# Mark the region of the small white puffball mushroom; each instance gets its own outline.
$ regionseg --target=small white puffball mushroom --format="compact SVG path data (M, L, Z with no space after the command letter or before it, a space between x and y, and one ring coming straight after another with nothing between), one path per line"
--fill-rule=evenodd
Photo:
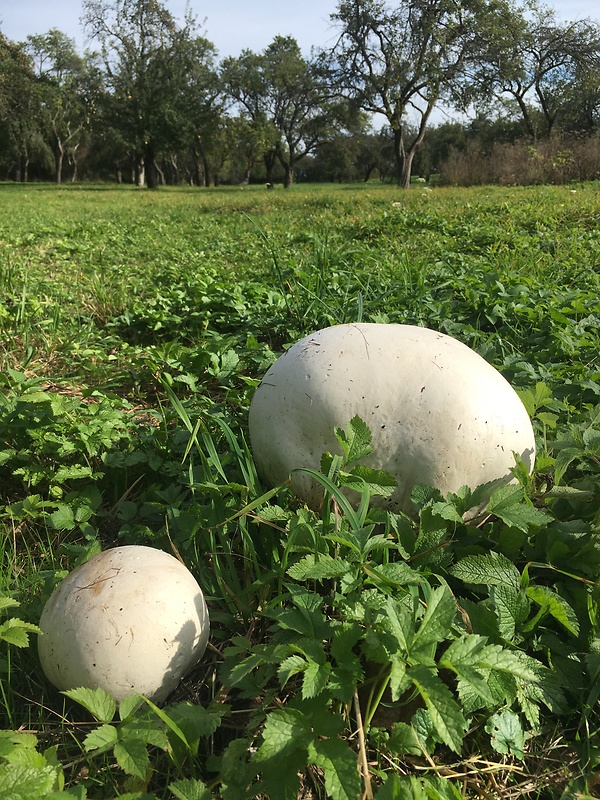
M347 430L348 422L357 414L372 431L374 451L361 462L371 468L385 470L397 478L398 486L391 498L380 503L391 509L411 513L410 493L416 484L432 485L446 495L466 485L472 488L491 481L511 482L515 451L532 471L535 457L535 439L530 419L517 393L497 370L467 346L448 335L408 324L343 324L318 331L295 344L270 367L250 402L249 425L251 447L259 473L270 486L291 479L292 491L316 510L322 499L322 487L309 476L292 470L303 468L319 469L322 452L342 453L333 431L336 426Z
M209 637L209 617L202 591L192 574L180 561L163 551L146 546L123 546L100 553L72 571L54 591L44 607L39 625L43 633L38 640L39 657L46 676L60 691L81 687L106 689L117 701L134 692L161 703L204 653Z

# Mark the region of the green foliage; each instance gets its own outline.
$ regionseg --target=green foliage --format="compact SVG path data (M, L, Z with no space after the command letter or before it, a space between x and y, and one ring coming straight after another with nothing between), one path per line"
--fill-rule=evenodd
M48 187L11 195L11 225L0 221L0 529L4 554L0 574L0 686L5 733L0 736L0 785L8 797L252 798L295 798L299 791L350 799L366 791L365 760L375 798L455 798L482 788L444 780L429 767L469 757L504 763L505 788L515 791L520 770L538 769L550 730L565 740L563 790L586 793L588 778L597 768L600 573L598 447L599 353L596 212L593 187L578 188L577 197L558 189L409 193L400 205L388 188L369 185L363 192L295 189L287 194L218 190L212 196L166 191L153 196L65 191L47 204ZM358 417L335 432L341 455L324 454L316 478L325 492L320 515L301 506L283 485L266 490L256 472L246 436L246 415L252 392L270 363L289 343L318 326L358 319L429 325L464 340L500 369L518 389L535 426L538 456L533 476L516 458L511 486L464 487L444 498L433 487L414 487L412 517L374 509L372 499L393 491L394 479L359 463L372 446L370 430ZM117 704L102 691L78 688L60 696L44 682L33 647L25 647L48 596L67 569L114 543L143 543L177 552L198 577L210 605L213 648L163 709L134 696Z

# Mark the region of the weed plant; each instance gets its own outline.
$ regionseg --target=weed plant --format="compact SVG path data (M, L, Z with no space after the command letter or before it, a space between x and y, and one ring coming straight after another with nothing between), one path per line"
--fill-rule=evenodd
M597 185L463 190L416 188L407 193L371 183L363 187L296 187L287 193L256 188L144 192L106 187L0 186L0 716L0 797L11 800L198 798L365 798L598 797L600 758L600 361L600 204ZM414 489L412 516L381 512L371 501L390 490L389 477L355 468L372 444L362 420L340 420L338 454L324 454L318 474L325 498L319 514L297 503L286 486L261 486L247 442L246 416L253 391L271 362L293 342L316 328L357 320L425 325L455 336L477 350L513 383L533 420L539 450L534 475L515 462L516 484L493 491L484 516L463 522L488 488L467 487L445 498L429 486ZM136 695L117 704L101 690L54 691L41 672L34 642L42 605L67 571L105 547L140 542L175 552L196 575L208 599L212 621L211 644L205 657L161 709ZM361 491L357 508L346 500L347 484Z

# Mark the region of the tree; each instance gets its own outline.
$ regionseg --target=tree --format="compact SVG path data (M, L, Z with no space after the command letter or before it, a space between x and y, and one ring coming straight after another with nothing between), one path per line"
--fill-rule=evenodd
M29 164L33 154L42 148L39 124L39 100L34 72L24 46L10 41L0 31L0 139L1 143L0 156L8 169L18 180L27 181Z
M535 140L542 134L550 137L563 109L573 95L573 88L584 74L589 74L590 65L598 62L600 51L600 36L597 24L585 20L563 23L557 22L555 9L540 4L535 0L529 0L523 5L507 4L498 10L498 24L490 30L480 63L473 76L472 97L482 108L489 107L493 97L510 109L512 103L518 109L530 137Z
M33 69L37 77L40 100L40 117L43 133L53 153L55 165L55 182L62 183L64 158L70 159L72 167L72 180L76 180L77 152L81 144L93 110L94 98L99 79L92 56L79 57L74 41L58 29L52 29L45 34L28 36L26 50L30 57Z
M485 0L467 0L458 4L452 0L404 0L394 7L383 0L340 0L337 11L331 17L340 32L337 42L325 57L328 61L331 77L341 95L351 99L367 112L384 115L394 135L394 149L398 184L405 188L409 186L413 159L423 139L431 113L440 99L451 94L454 85L478 50L479 30L493 6ZM418 119L412 135L407 132L409 112Z
M171 152L182 146L187 132L185 121L187 102L188 77L195 67L195 59L206 41L196 35L196 23L188 13L182 26L178 26L174 18L159 0L83 0L83 24L90 37L100 43L107 84L115 109L112 124L119 132L134 158L137 184L155 187L157 183L157 158L160 153ZM210 52L212 46L205 46L206 52Z
M343 109L341 104L332 102L331 93L317 61L305 60L294 37L277 36L261 55L245 49L239 58L228 58L223 62L221 76L227 92L244 110L258 134L261 130L265 143L264 157L268 183L272 182L272 169L277 158L285 171L284 185L287 188L292 185L294 172L299 161L315 150L318 144L334 134L342 123Z

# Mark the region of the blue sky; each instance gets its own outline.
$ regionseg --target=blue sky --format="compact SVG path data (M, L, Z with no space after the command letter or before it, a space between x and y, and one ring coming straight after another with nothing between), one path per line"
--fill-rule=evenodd
M264 49L277 34L294 36L307 56L312 45L323 46L329 43L333 34L329 21L329 16L337 6L336 0L239 0L190 0L189 6L199 22L205 20L202 33L217 47L220 57L231 55L236 56L245 48L257 51ZM54 26L76 39L80 49L85 42L79 21L82 4L81 0L0 0L0 30L11 40L24 40L28 34L43 33ZM165 4L177 19L183 19L187 0L166 0Z
M212 0L190 0L189 5L199 21L206 19L203 32L216 46L220 57L239 54L244 47L258 52L265 48L277 34L294 36L307 56L311 46L325 46L331 43L334 33L330 25L329 16L337 7L337 0ZM0 30L11 40L24 40L28 34L44 33L54 26L76 39L81 50L85 42L79 21L81 13L81 0L0 0ZM600 19L600 6L597 0L555 0L546 4L556 7L560 18L571 20L588 17ZM186 0L166 0L166 5L177 18L182 19L186 6Z

